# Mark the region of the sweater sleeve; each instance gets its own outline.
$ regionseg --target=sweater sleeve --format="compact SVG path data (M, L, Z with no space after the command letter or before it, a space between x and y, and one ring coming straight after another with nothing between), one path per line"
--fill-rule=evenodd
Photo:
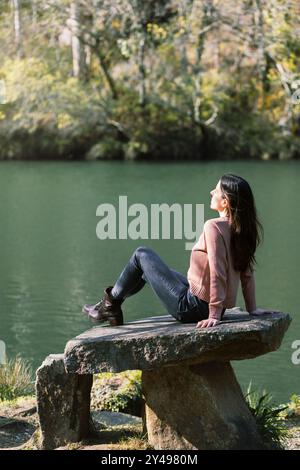
M246 310L250 313L252 311L256 309L255 283L254 272L249 268L245 271L240 273L240 277L242 289L243 296L245 301Z
M210 291L209 314L209 318L220 320L226 295L227 275L228 264L225 243L222 235L215 222L209 219L204 225L204 231L206 242L209 266L210 274Z

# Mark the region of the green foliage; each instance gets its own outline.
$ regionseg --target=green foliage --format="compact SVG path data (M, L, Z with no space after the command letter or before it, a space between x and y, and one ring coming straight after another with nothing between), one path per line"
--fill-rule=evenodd
M227 149L228 157L233 158L256 159L270 160L273 159L288 159L299 157L299 152L300 136L292 130L283 132L278 126L278 116L274 112L275 106L278 106L278 102L273 104L273 110L272 114L267 112L266 107L270 100L267 101L263 112L257 108L259 94L256 82L252 82L246 87L239 89L235 83L231 83L218 94L217 103L220 110L220 114L217 122L220 138L216 144L221 144L221 150L217 145L216 153L223 152L224 144ZM220 154L218 157L223 158Z
M8 103L0 111L0 140L3 144L0 148L0 158L69 158L82 158L88 149L105 135L108 137L113 134L112 129L107 123L106 108L100 97L96 101L93 84L84 84L72 77L64 78L60 71L52 71L48 64L36 58L6 60L2 69L5 76ZM23 154L26 147L26 155Z
M0 20L0 80L5 81L7 96L0 108L0 159L143 159L151 160L170 159L288 159L300 157L300 133L299 104L290 102L300 77L298 25L295 7L276 0L264 3L264 12L259 12L260 2L235 1L219 2L212 7L208 2L183 2L160 0L158 7L146 2L131 2L119 0L113 9L109 0L98 3L82 0L76 5L81 13L78 17L79 37L85 60L81 60L82 73L75 77L71 35L66 27L70 18L70 0L59 2L20 2L21 42L17 51L13 19L13 1L2 8ZM260 18L263 23L261 32L253 18Z
M282 415L285 418L291 418L300 416L300 395L294 394L290 397L290 401L285 405L285 409L283 410Z
M121 96L118 101L114 103L112 111L115 120L121 124L124 131L125 138L123 144L124 158L130 160L165 160L190 159L201 158L201 145L203 136L201 127L194 123L189 116L176 107L172 107L157 96L149 98L148 101L144 107L140 107L138 103L138 95L131 90L130 92L124 89Z
M21 357L17 356L16 358L8 360L6 364L0 365L0 401L9 400L13 400L20 396L24 396L32 394L34 389L32 379L33 373L31 367L26 360L22 359Z
M123 158L124 149L122 143L116 140L115 138L109 136L103 138L100 142L94 145L86 154L86 160L100 160L104 159L109 160L117 160Z
M271 446L280 447L283 439L287 438L288 432L284 425L282 413L287 409L286 405L275 406L272 403L272 396L264 390L262 394L252 389L252 384L250 381L245 397L247 404L257 423L258 429L266 444Z
M7 99L10 104L10 110L7 114L15 128L23 128L32 133L41 125L48 126L58 129L64 129L68 128L74 131L80 127L84 129L92 124L94 119L100 115L100 104L95 104L91 97L93 90L88 85L84 85L73 77L66 78L57 70L52 70L48 64L37 58L32 57L23 59L7 59L2 68L5 78L7 93Z
M294 394L293 394L290 399L290 409L292 409L295 415L300 415L300 395Z
M107 410L115 412L121 412L127 408L130 401L137 398L137 397L141 397L142 392L141 387L141 371L137 370L131 371L125 371L117 375L124 381L122 387L115 392L110 394L106 399L102 400L101 408ZM117 374L109 373L97 374L98 385L101 387L101 385L111 378L113 378Z

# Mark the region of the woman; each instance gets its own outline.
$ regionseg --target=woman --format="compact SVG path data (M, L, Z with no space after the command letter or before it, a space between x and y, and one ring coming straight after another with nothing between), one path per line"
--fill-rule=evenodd
M83 310L91 319L101 322L108 321L113 326L124 324L121 306L125 299L141 290L144 286L148 282L169 313L182 323L197 323L196 328L204 328L214 326L220 323L226 308L231 308L235 306L238 288L240 280L247 311L254 316L271 312L256 307L254 271L255 252L260 240L261 225L257 218L254 198L249 184L241 177L230 174L222 176L216 187L211 192L211 208L219 213L219 217L206 221L199 239L192 249L187 277L168 267L153 249L146 247L138 247L133 254L114 285L104 289L104 298L94 305L84 305Z

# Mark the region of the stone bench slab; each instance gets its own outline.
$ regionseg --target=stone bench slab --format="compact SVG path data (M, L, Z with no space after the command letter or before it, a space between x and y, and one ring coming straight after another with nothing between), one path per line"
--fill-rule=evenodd
M266 314L260 317L252 316L238 308L226 310L222 323L214 327L202 329L197 329L195 323L183 324L177 321L170 315L150 317L143 319L129 322L117 327L97 326L90 329L71 340L67 343L64 353L64 362L67 373L86 374L94 374L104 372L119 372L125 370L153 370L166 366L190 364L198 364L210 362L226 362L253 358L278 349L285 333L291 321L289 314L280 312L271 314Z

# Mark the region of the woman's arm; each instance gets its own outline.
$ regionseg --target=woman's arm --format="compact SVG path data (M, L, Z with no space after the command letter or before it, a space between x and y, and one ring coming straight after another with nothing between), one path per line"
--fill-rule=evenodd
M227 269L227 260L225 243L222 235L217 226L216 221L210 220L204 224L204 234L206 243L208 258L210 273L210 291L209 314L209 318L198 323L197 327L203 328L201 327L213 326L220 322L223 308L223 304L226 297Z
M246 309L251 315L258 316L265 314L275 313L279 311L269 310L257 307L256 302L255 287L255 283L254 272L249 269L244 272L241 272L240 276L243 294L245 302Z

